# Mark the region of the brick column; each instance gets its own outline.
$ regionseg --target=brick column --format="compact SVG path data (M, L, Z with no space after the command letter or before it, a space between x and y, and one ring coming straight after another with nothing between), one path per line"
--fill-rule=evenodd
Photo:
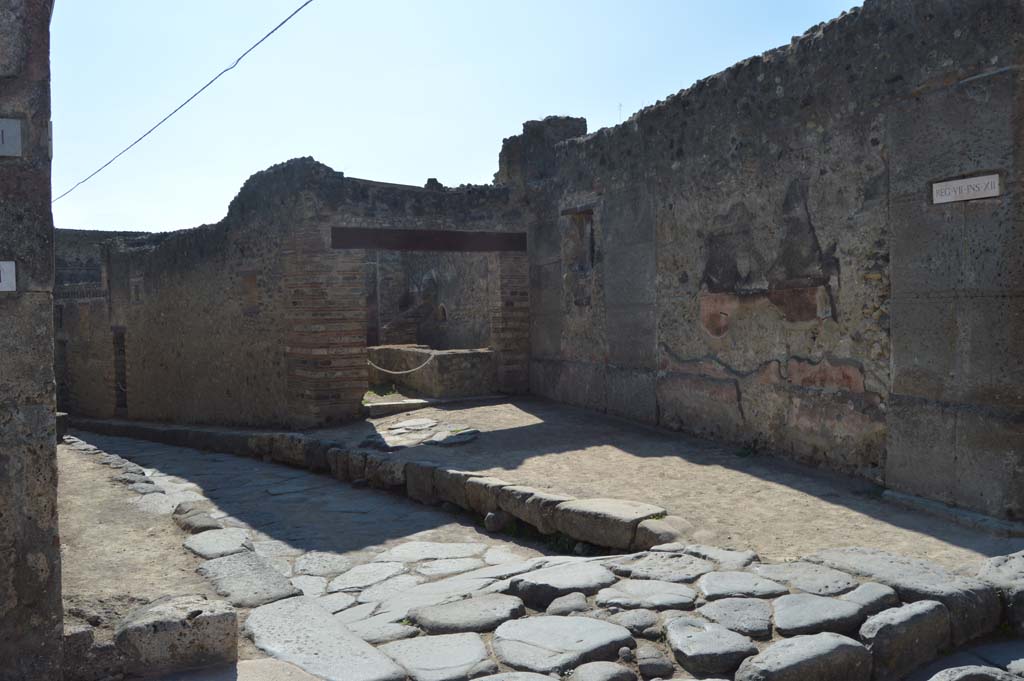
M330 245L329 229L311 221L294 228L284 255L286 299L288 306L284 316L286 345L284 353L287 373L289 425L298 428L315 426L358 418L367 387L365 250L333 250Z

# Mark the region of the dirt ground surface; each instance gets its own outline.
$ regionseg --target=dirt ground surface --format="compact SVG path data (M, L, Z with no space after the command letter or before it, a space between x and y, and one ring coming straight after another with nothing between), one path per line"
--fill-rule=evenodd
M931 559L953 569L976 565L981 558L1024 549L1024 539L998 537L920 512L905 509L881 499L881 489L866 482L808 467L767 455L751 455L741 448L635 424L586 410L536 399L526 399L488 404L472 403L420 410L312 433L352 442L401 420L424 417L483 431L476 441L450 448L421 445L398 451L396 456L439 463L455 468L494 475L507 481L583 497L610 497L639 500L659 505L693 523L693 541L735 548L750 548L766 559L781 560L799 557L824 548L853 545L871 547Z
M124 615L139 606L164 595L197 593L216 597L206 582L194 572L199 560L181 547L185 534L168 518L140 512L130 503L139 496L113 480L120 472L75 454L63 445L57 447L59 473L58 506L62 555L62 589L66 612L73 618L85 620L98 627L97 636L109 635Z
M152 478L173 488L194 490L220 507L225 526L248 529L260 553L265 545L290 557L312 550L339 554L355 565L372 560L379 553L410 541L471 542L502 549L523 559L549 552L546 546L487 533L469 516L426 507L401 496L371 489L359 489L324 476L271 463L136 440L78 432L80 438L102 450L140 464ZM161 596L196 593L220 599L208 582L194 571L203 561L181 545L188 535L173 522L170 508L147 512L139 502L145 498L114 479L122 472L62 445L57 448L60 482L58 498L62 541L62 573L66 620L92 623L97 640L110 640L118 623L131 611ZM166 680L299 681L312 678L281 662L256 661L266 657L247 637L239 635L239 660L252 661L229 669L169 676ZM240 626L250 610L238 608Z

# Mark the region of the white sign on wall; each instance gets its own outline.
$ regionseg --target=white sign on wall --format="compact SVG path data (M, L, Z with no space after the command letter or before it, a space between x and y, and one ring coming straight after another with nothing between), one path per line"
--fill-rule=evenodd
M22 156L22 124L20 120L16 119L4 119L0 118L0 156L18 157Z
M0 292L11 292L16 291L16 269L14 261L0 261Z
M939 204L976 199L995 197L1001 195L999 174L993 174L935 183L932 184L933 204Z

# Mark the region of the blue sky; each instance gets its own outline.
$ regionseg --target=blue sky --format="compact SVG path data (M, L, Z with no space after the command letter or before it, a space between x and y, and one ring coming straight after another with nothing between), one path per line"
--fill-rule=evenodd
M246 178L269 165L298 156L311 156L350 176L418 185L435 176L446 185L491 182L502 138L519 133L523 121L554 114L586 116L591 131L620 121L639 109L747 57L789 42L790 37L853 6L855 0L618 0L520 0L500 3L486 0L391 1L316 0L233 70L111 167L54 205L55 224L62 228L169 230L218 221ZM301 0L66 0L57 3L52 23L52 71L54 142L53 189L56 197L154 124L298 6Z

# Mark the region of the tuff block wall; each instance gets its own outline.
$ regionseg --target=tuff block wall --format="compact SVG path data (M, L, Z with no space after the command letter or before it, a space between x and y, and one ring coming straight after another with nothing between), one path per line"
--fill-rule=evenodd
M0 661L0 680L60 679L62 623L60 548L56 502L55 390L53 372L53 229L51 209L49 124L50 113L49 26L52 2L0 2L0 118L16 120L21 132L21 154L0 156L0 260L16 262L15 292L0 292Z
M530 234L531 392L633 418L761 447L916 493L1006 517L1024 516L1024 418L1020 190L1022 7L1006 0L947 1L869 0L863 7L811 30L788 46L747 60L636 114L626 123L585 136L578 119L555 118L527 123L522 135L505 141L497 177L524 206ZM931 182L995 171L1006 189L1000 197L944 206L931 205Z

